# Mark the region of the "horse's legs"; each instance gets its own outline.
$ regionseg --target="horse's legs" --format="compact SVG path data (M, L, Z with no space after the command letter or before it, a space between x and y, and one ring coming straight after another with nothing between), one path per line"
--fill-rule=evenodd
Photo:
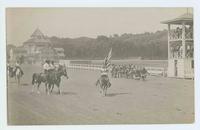
M102 92L102 86L99 82L98 88L100 92L101 94Z
M58 90L58 94L61 94L60 83L57 84Z
M42 82L38 82L37 87L37 93L40 94L39 88L41 83Z
M35 84L34 85L33 83L31 92L33 93L34 92Z
M32 88L31 92L34 92L35 84L35 83L32 84Z
M45 83L45 87L46 95L48 91L47 84L47 83Z
M107 88L107 86L105 84L103 87L103 96L106 96Z
M48 96L50 93L51 85L52 85L50 82L49 84L47 84L46 88Z
M102 93L102 86L100 82L100 79L98 79L96 83L97 88L100 93Z
M103 91L105 91L104 96L106 96L107 92L107 86L105 86L105 90Z
M18 74L17 79L17 83L19 87L20 85L20 76Z
M53 84L50 91L52 94L52 92L54 88L54 84Z

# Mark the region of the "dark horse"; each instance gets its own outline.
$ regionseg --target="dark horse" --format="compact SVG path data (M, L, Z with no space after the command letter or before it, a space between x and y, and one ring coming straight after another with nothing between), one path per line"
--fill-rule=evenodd
M105 76L101 76L101 78L97 80L96 85L96 86L99 85L100 90L101 88L100 93L102 93L104 97L105 95L106 97L107 89L108 88L112 85L111 84L108 79L109 78Z
M135 78L136 80L140 80L145 81L148 74L149 74L147 70L144 68L140 70L136 70L135 73Z
M48 87L51 93L52 93L54 86L55 85L56 85L58 89L58 93L61 94L60 84L61 80L61 77L64 76L68 79L67 70L66 72L66 68L67 67L63 66L60 65L58 69L58 70L50 72L47 76L47 81Z
M7 66L7 73L10 79L11 78L15 77L15 81L16 79L19 87L20 84L20 80L21 78L24 74L21 68L22 67L17 66L15 67Z
M63 76L63 75L67 77L68 79L66 68L67 67L63 66L60 65L58 69L59 70L52 70L46 73L47 74L43 73L34 73L32 77L32 84L33 86L32 93L36 84L37 86L37 92L40 93L39 88L41 83L45 83L46 93L48 93L48 94L53 91L54 85L55 83L59 90L59 94L60 92L60 88L61 76Z
M8 66L7 67L7 73L10 78L15 77L15 71L14 67Z
M143 81L146 80L147 75L149 74L147 70L144 68L140 71L141 77L141 78Z
M33 93L34 89L36 86L37 84L37 93L39 94L40 93L39 88L41 84L41 83L45 83L46 94L47 92L49 95L49 89L47 87L47 73L33 73L32 78L32 84L33 88L32 86L32 91Z

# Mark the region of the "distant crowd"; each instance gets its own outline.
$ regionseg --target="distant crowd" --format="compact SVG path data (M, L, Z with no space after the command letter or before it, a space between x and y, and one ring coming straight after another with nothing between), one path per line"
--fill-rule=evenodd
M120 78L135 79L146 78L146 77L148 74L148 72L145 67L135 65L131 64L123 65L117 65L113 64L112 66L111 73L112 77L115 78Z
M177 28L170 31L170 39L181 39L182 37L182 28L177 27ZM185 29L185 35L186 39L192 39L193 37L193 27L191 26L187 27Z

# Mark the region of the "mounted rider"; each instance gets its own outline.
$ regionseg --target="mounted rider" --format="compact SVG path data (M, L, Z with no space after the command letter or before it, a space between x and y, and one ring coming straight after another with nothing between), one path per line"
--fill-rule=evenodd
M50 61L48 60L47 59L43 65L44 74L48 74L48 73L50 69Z
M15 74L18 68L23 76L24 73L21 68L19 61L18 60L15 64L15 68L14 72Z
M53 72L56 68L54 64L54 61L50 61L49 66L49 72Z
M144 66L141 70L141 76L144 76L146 79L146 77L148 73L148 72Z
M104 65L101 69L100 73L101 71L101 74L100 79L97 79L101 81L102 80L106 80L107 82L108 87L112 86L111 85L108 74L109 72L108 68L105 66Z
M103 66L101 70L101 75L100 80L102 80L102 79L107 81L108 88L109 86L110 88L111 84L109 80L108 73L109 72L108 68L110 67L111 63L110 58L111 60L112 52L112 48L111 48L108 54L109 55L105 57Z

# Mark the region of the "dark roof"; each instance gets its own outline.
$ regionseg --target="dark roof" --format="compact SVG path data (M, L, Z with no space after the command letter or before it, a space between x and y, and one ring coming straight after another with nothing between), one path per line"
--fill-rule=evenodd
M47 39L49 38L45 36L39 29L38 27L33 33L31 36L31 38L24 42L24 44L35 45L43 46L47 45L51 43L49 39Z
M163 21L160 23L167 24L182 24L184 22L187 24L193 24L193 14L189 13L185 13L187 14L184 14L180 16L177 18L165 21Z
M38 27L33 33L31 36L32 37L38 37L39 36L44 37L44 35L40 30Z

